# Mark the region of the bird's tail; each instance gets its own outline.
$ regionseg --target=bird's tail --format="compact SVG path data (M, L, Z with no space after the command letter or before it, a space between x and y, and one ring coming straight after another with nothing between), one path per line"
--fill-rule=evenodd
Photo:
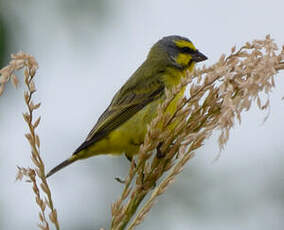
M72 155L72 156L58 165L51 170L47 173L46 178L49 177L58 171L72 163L76 161L77 159L78 161L78 157L76 155Z

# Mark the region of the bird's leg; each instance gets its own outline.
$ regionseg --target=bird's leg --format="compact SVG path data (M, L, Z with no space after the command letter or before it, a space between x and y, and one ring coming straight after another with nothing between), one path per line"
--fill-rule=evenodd
M161 152L161 147L163 143L164 142L160 142L157 147L157 155L156 155L158 159L160 159L164 157L165 155L165 154Z
M125 156L127 159L128 160L131 162L132 162L132 159L133 157L126 154L125 155Z
M130 155L125 154L126 158L130 161L131 164L132 162L133 156L128 156ZM134 161L134 166L136 169L136 163Z

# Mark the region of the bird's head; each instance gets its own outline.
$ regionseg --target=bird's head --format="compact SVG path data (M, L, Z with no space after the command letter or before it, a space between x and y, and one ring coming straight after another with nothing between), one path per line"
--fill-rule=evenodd
M156 43L149 52L148 59L160 61L163 61L165 64L174 66L180 69L183 69L190 66L195 63L203 61L208 58L197 49L195 47L192 42L188 39L184 37L174 35L172 36L168 36L163 38Z

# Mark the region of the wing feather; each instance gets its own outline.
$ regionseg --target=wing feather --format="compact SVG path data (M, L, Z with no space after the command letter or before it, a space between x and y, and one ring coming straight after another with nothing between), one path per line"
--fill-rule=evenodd
M164 84L161 80L161 76L162 72L160 72L146 78L138 80L133 75L128 81L117 93L114 97L111 103L98 120L96 124L90 132L87 137L85 141L78 147L74 153L75 154L79 153L80 151L84 149L105 137L112 131L121 125L142 109L148 104L154 100L162 96L165 88Z

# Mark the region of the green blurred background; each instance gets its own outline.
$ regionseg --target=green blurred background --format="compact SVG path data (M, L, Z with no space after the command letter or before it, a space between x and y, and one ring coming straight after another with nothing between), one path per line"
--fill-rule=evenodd
M110 101L113 95L143 61L151 45L163 36L174 34L185 36L191 39L197 47L209 57L207 64L213 64L222 53L228 53L233 45L240 45L255 38L262 38L269 32L281 46L284 40L281 18L284 5L283 1L270 0L266 5L256 0L224 1L172 1L158 0L154 1L68 0L52 0L48 1L36 0L0 0L0 66L8 63L10 54L22 50L35 56L40 66L36 82L38 90L35 98L43 103L40 112L42 120L39 130L42 146L41 151L48 170L71 154L76 147L82 142L97 119ZM272 105L268 121L262 126L262 120L266 115L253 108L243 116L242 125L234 127L229 141L219 160L215 162L218 151L216 136L211 137L167 192L159 200L143 223L137 229L214 230L231 229L241 230L284 229L284 197L283 112L284 106L281 100L284 90L283 74L279 74L276 78L277 87L271 95ZM100 156L73 165L52 177L49 180L62 229L79 229L86 230L103 228L108 229L111 217L110 206L118 197L123 187L113 179L117 176L124 177L127 173L129 165L125 157L110 157ZM25 108L23 101L23 93L24 85L22 81L17 91L9 83L0 101L0 229L37 229L38 212L30 184L24 183L15 183L16 165L31 166L29 154L30 150L23 134L27 131L21 115Z

